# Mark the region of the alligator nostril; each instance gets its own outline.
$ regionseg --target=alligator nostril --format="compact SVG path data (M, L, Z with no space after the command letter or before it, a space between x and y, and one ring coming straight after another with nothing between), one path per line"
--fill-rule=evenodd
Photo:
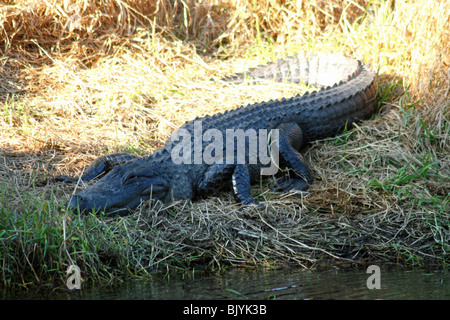
M70 200L68 203L68 209L72 210L76 210L79 205L80 205L80 209L82 209L82 206L79 204L81 204L83 199L78 195L74 195Z

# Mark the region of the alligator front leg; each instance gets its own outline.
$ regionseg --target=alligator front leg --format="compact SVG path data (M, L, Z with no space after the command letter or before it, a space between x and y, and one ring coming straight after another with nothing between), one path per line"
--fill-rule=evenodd
M247 164L212 164L206 172L203 179L199 183L197 190L200 194L208 194L220 189L220 187L229 183L231 177L233 195L237 201L244 205L255 204L259 203L255 200L254 200L250 193L251 187L250 180L250 173Z
M298 124L294 122L289 123L285 123L278 126L279 132L279 151L287 167L293 169L295 174L292 176L287 178L285 177L278 179L278 186L276 190L286 192L293 190L306 191L313 182L313 178L305 162L303 157L298 150L300 149L303 143L303 134L301 129Z
M108 172L117 165L121 165L126 162L134 160L140 157L136 156L123 153L117 153L99 157L90 164L86 171L82 176L77 178L61 175L54 178L55 181L64 182L75 182L79 180L79 179L86 182L91 180L99 176Z
M250 179L250 174L248 168L246 164L236 164L232 177L232 186L234 195L237 201L244 205L248 205L252 204L259 205L259 203L252 197L250 192L251 188Z

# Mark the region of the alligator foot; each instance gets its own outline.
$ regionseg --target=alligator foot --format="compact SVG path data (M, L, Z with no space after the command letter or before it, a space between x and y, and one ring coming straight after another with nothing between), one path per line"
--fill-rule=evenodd
M248 204L246 204L240 203L240 209L243 209L244 211L253 209L262 210L266 209L266 205L262 203L260 203L256 201L253 202Z
M306 191L310 186L306 181L300 178L289 178L283 177L277 180L278 186L274 190L282 193L286 193L292 190L302 191Z

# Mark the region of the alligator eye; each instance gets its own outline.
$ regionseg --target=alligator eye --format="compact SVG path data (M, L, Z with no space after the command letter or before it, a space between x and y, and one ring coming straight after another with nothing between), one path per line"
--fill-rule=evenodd
M123 184L125 185L135 183L137 180L137 176L134 174L128 174L130 175L125 176L123 180Z

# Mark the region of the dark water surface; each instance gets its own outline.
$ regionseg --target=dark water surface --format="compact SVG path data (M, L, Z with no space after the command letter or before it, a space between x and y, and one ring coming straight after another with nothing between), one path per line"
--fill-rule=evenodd
M450 299L450 270L433 270L429 271L417 270L400 271L396 270L385 270L381 267L379 276L380 289L368 289L367 282L372 275L365 270L345 269L338 269L323 271L306 271L292 268L273 270L231 270L223 273L207 274L199 272L181 275L153 277L147 280L133 281L118 285L94 288L87 288L82 286L81 290L70 292L62 289L38 291L34 290L20 291L0 292L0 297L4 299L176 299L275 299L282 300L339 299Z

